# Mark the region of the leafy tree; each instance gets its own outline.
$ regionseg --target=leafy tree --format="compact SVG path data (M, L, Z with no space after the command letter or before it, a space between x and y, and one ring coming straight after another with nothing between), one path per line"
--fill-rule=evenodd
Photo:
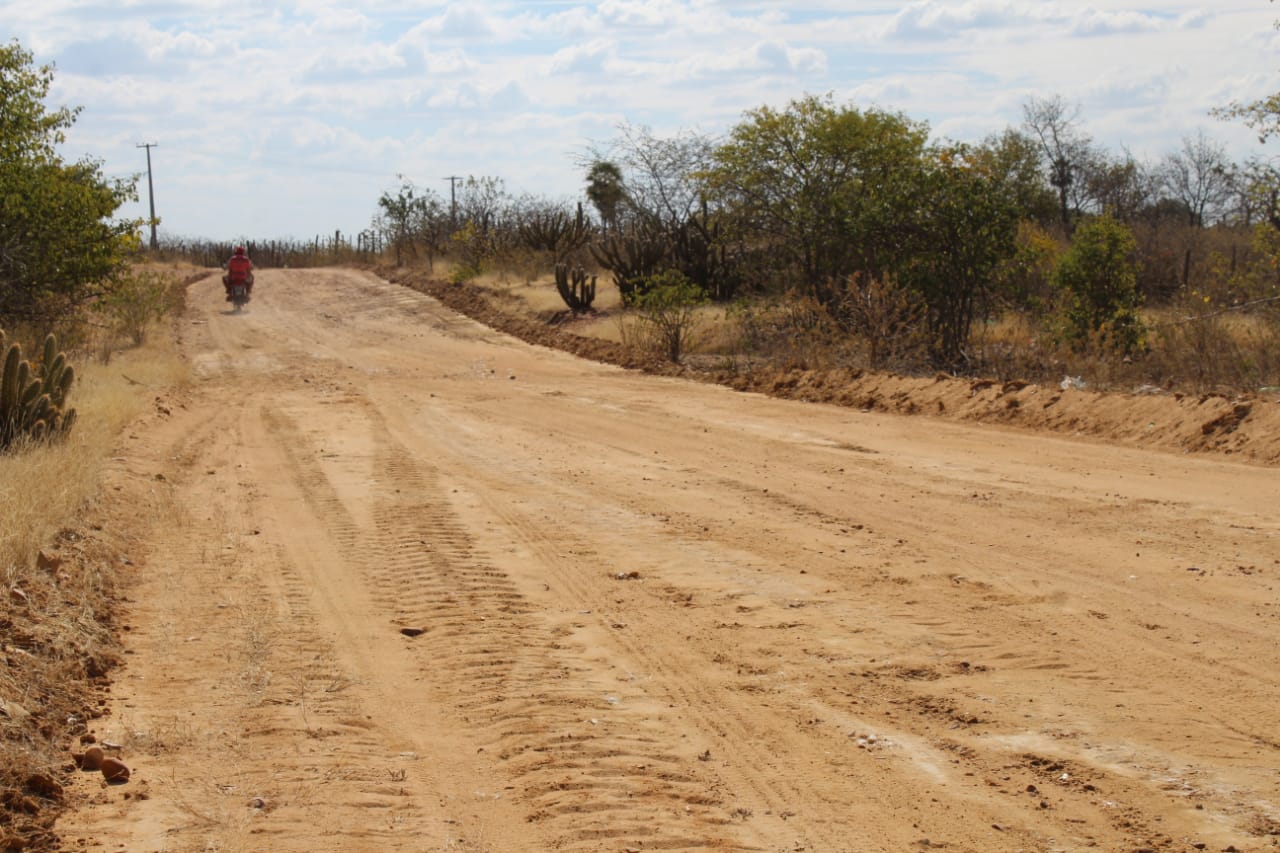
M1225 107L1214 109L1211 114L1223 119L1240 119L1258 134L1259 142L1263 143L1280 133L1280 93L1275 93L1245 104L1235 100ZM1279 21L1276 28L1280 28Z
M617 228L622 210L627 198L627 194L621 169L616 163L607 160L597 159L591 163L587 176L586 195L599 214L603 229L607 233Z
M433 265L435 250L439 243L439 239L432 239L434 229L432 224L444 222L443 202L431 191L422 191L405 179L394 196L390 191L384 192L377 202L381 211L376 224L394 251L397 265L402 265L406 256L416 256L418 243L422 242L428 254L429 265Z
M1137 311L1140 301L1133 258L1136 247L1134 237L1127 227L1107 215L1088 220L1079 227L1072 245L1062 257L1055 275L1057 284L1067 298L1064 313L1067 335L1079 345L1099 334L1118 350L1129 352L1139 347L1143 330Z
M1021 216L1044 227L1059 218L1057 195L1046 182L1043 172L1043 153L1038 140L1014 128L1008 128L1002 133L989 136L968 152L968 160L989 179L1004 187L1005 191L1015 202L1021 212Z
M779 110L765 106L748 112L725 143L716 148L705 176L712 197L732 226L739 241L767 259L783 288L798 282L826 304L834 302L849 273L865 272L877 277L892 267L900 237L897 223L905 213L903 188L919 170L928 128L895 113L835 105L830 97L806 96Z
M479 232L487 237L490 233L503 225L502 219L512 206L512 200L501 178L492 176L469 176L462 184L456 200L458 221L455 227L461 227L465 223L472 223Z
M1137 161L1126 151L1118 158L1096 150L1091 158L1083 164L1082 171L1085 191L1081 201L1086 199L1094 210L1125 223L1133 223L1142 211L1148 208L1156 196L1160 179L1156 172Z
M1245 167L1249 178L1237 182L1238 199L1246 205L1246 224L1256 202L1260 202L1268 221L1276 230L1280 232L1280 176L1273 167L1255 161ZM1256 132L1260 143L1265 143L1272 137L1280 133L1280 91L1248 103L1234 101L1224 107L1211 110L1211 114L1221 119L1239 119ZM1276 21L1275 27L1280 30L1280 21ZM1248 188L1241 192L1241 184Z
M45 324L108 292L126 262L128 250L135 245L140 220L110 220L122 203L134 197L133 180L114 181L103 178L98 161L63 162L56 150L79 112L65 107L50 111L44 104L54 75L51 66L33 67L32 55L15 42L0 47L0 321L28 320Z
M967 359L965 351L973 321L985 310L1001 268L1015 253L1020 209L1010 186L994 179L973 165L969 149L961 144L939 148L927 161L914 190L914 203L904 208L903 214L912 213L906 250L898 268L900 281L923 296L930 337L930 358L937 367L955 367Z
M1024 220L1018 224L1014 253L1002 263L996 275L997 296L1005 306L1041 314L1050 303L1053 290L1053 278L1062 249L1056 239L1036 223Z
M1276 228L1280 230L1280 171L1268 161L1258 157L1251 157L1243 163L1232 167L1229 181L1230 197L1226 204L1227 218L1230 223L1250 227L1261 221L1265 222L1271 219Z

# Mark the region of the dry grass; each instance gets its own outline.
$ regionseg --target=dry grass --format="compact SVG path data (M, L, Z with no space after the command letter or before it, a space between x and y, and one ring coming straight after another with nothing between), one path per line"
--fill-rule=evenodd
M566 311L567 307L556 288L553 275L547 274L541 275L528 282L496 273L487 273L470 282L491 292L496 297L520 312L544 319L549 319ZM609 274L598 274L598 291L593 307L598 313L613 313L621 308L621 299L617 289L609 284Z
M1280 318L1270 314L1196 313L1181 306L1144 311L1143 321L1147 328L1145 350L1128 355L1110 350L1098 341L1080 350L1058 345L1044 329L1021 315L1007 315L975 332L975 369L1003 380L1060 381L1064 376L1079 377L1094 389L1132 390L1144 386L1195 393L1250 393L1280 384Z
M1101 339L1075 349L1056 340L1049 322L1010 312L974 328L962 374L1010 380L1059 383L1066 377L1077 377L1093 389L1129 391L1145 387L1193 393L1239 394L1280 387L1280 306L1269 305L1251 314L1206 312L1203 302L1143 311L1147 330L1145 350L1129 354L1113 350ZM839 327L825 310L806 298L794 295L770 300L747 300L728 309L715 305L700 311L700 336L686 363L708 369L741 372L758 366L792 370L877 369L908 375L933 374L924 345L913 346L872 366L867 341ZM555 325L578 336L620 344L638 352L652 350L606 273L601 273L594 314L569 319L550 274L527 279L510 271L484 274L470 283L489 293L491 305L512 316ZM447 279L451 271L448 261L437 262L434 278Z
M69 353L79 375L67 401L78 411L78 419L67 439L50 445L29 446L0 456L0 573L6 588L0 591L0 638L5 666L0 669L0 793L0 849L22 845L34 850L54 844L50 829L63 793L57 783L67 758L65 750L102 710L92 684L114 665L116 653L110 628L113 591L122 548L92 526L93 506L107 465L126 425L147 407L159 391L186 382L187 370L167 336L156 335L148 346L126 352L109 365L94 364L81 354Z
M156 389L170 387L187 380L187 368L167 344L162 342L144 349L132 351L109 366L75 364L80 374L67 400L78 412L78 421L65 442L30 447L21 452L0 455L0 567L11 573L33 566L37 552L55 536L97 490L103 465L107 461L125 425L145 409Z

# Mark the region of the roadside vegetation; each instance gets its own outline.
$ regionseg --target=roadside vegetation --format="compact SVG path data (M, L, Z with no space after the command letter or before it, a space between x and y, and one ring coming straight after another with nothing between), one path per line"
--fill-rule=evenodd
M95 161L64 162L57 149L79 110L46 107L53 70L33 66L31 55L15 42L0 46L0 567L4 585L0 597L0 849L49 849L56 843L51 827L63 803L68 752L102 711L101 681L118 659L112 631L117 573L126 545L93 520L116 511L102 491L104 471L126 425L145 410L158 391L181 384L187 375L168 334L152 335L165 316L180 308L183 284L199 273L143 263L137 235L140 223L115 217L117 209L134 194L132 182L105 179Z
M443 280L487 288L499 304L693 365L730 363L737 369L875 370L1039 382L1070 380L1093 388L1239 394L1280 387L1280 172L1263 156L1235 163L1207 133L1198 130L1153 163L1095 145L1078 110L1057 96L1027 100L1021 123L972 143L933 139L926 124L896 112L806 95L780 108L758 107L720 138L687 131L664 137L630 124L580 156L584 184L578 200L511 194L499 176L468 176L449 199L407 181L383 194L368 228L356 235L333 234L302 241L247 241L259 266L380 265L421 269ZM688 334L677 344L647 333L646 294L680 276ZM167 238L157 258L216 267L231 245ZM1247 119L1265 139L1270 115L1265 103L1224 107L1221 117Z
M902 114L805 95L782 108L751 109L722 139L687 133L664 138L630 125L583 157L583 202L511 196L497 177L468 178L451 203L409 182L383 195L362 257L430 270L446 280L483 285L511 307L694 364L892 371L908 375L947 374L1038 382L1064 380L1101 389L1251 393L1280 386L1280 173L1263 157L1237 164L1203 131L1189 136L1157 162L1141 162L1093 144L1077 111L1059 97L1033 98L1024 105L1023 122L975 143L930 140L929 127ZM645 334L647 294L678 276L687 283L684 325L701 331L673 346L668 337ZM554 278L558 266L599 278L588 304Z

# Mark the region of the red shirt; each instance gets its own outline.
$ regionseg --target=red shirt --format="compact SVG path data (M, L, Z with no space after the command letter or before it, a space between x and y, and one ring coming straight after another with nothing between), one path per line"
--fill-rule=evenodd
M231 282L236 283L241 283L245 281L253 268L252 263L246 255L233 255L228 262L228 277Z

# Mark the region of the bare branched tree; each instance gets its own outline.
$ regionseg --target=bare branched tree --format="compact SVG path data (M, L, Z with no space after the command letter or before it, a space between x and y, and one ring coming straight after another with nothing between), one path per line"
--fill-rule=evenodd
M1073 213L1084 208L1088 190L1085 174L1094 155L1091 138L1079 128L1079 106L1068 105L1059 94L1048 98L1031 97L1023 106L1024 128L1039 142L1048 170L1048 181L1058 194L1061 224L1069 235L1073 227Z
M1181 150L1166 156L1160 167L1163 188L1169 196L1185 204L1188 212L1190 227L1205 228L1223 216L1232 196L1232 166L1223 145L1209 139L1201 129L1195 136L1183 136Z

